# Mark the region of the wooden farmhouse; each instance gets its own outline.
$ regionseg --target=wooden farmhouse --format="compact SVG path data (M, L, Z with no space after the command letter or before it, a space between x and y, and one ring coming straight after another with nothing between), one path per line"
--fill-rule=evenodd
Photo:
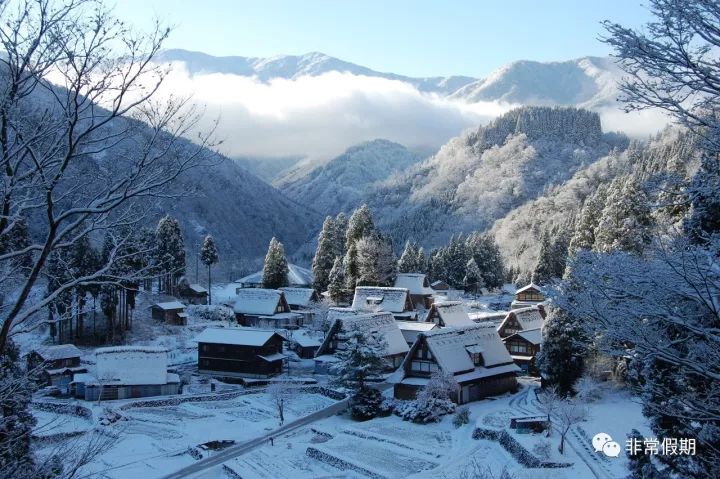
M504 338L521 331L542 328L545 316L545 311L542 305L524 308L511 311L507 315L497 328L500 337Z
M194 339L198 344L198 369L200 373L221 376L263 378L281 373L286 356L283 352L283 345L285 338L273 330L267 330L251 328L207 328Z
M444 302L437 302L433 304L424 322L433 323L441 327L458 326L466 325L472 323L464 304L460 301L446 301Z
M366 311L383 311L392 313L395 319L400 320L417 320L417 313L414 309L409 292L408 288L363 286L358 286L355 290L354 296L351 308L355 310Z
M153 304L150 308L152 318L161 321L163 321L169 324L182 325L187 325L187 314L185 311L185 305L178 301L170 301L168 302L162 302Z
M178 286L178 296L183 300L189 304L198 305L203 305L207 304L208 298L208 290L199 284L188 284L183 286Z
M536 357L539 352L542 341L542 328L536 328L534 329L522 330L503 339L505 345L517 365L527 374L534 376L538 376L539 372L536 366Z
M89 401L124 399L154 396L174 395L180 393L180 380L178 375L167 371L167 352L166 348L143 346L121 346L117 347L100 348L95 351L96 363L96 369L95 374L76 374L71 385L71 391L74 396Z
M288 264L288 287L309 288L312 286L313 277L311 271L294 264ZM236 290L244 288L261 288L262 284L263 270L259 271L239 279L234 282L237 284Z
M72 344L64 344L45 347L33 351L27 355L27 370L36 372L41 385L46 386L55 386L64 394L68 392L69 385L75 374L88 372L86 368L80 366L80 359L81 353L79 349Z
M402 380L394 386L394 394L397 399L414 399L419 391L428 383L432 374L439 370L452 375L459 386L451 398L460 405L486 397L500 394L517 389L516 374L520 371L500 339L493 325L488 323L446 328L419 334L417 339L408 352L401 366Z
M315 356L324 338L321 331L313 331L306 329L299 329L297 330L288 330L285 336L289 344L289 349L293 351L302 359L313 359Z
M433 302L433 296L434 292L430 285L426 275L421 273L400 273L397 277L394 286L397 288L406 288L409 292L411 301L415 309L422 310L426 310L430 308Z
M302 324L310 324L313 319L313 308L320 300L320 296L315 289L311 288L283 287L281 289L291 310L303 316Z
M537 305L545 301L545 296L539 286L533 283L531 283L521 288L516 291L514 299L511 304L511 309L517 309Z
M237 321L241 326L270 329L283 329L296 328L302 325L303 315L292 311L283 292L279 290L255 288L243 288L238 291L233 308Z
M399 366L408 350L408 345L391 312L369 312L364 314L344 314L334 320L315 356L315 373L327 374L331 372L329 365L337 360L334 354L345 349L347 340L353 331L361 331L367 334L377 333L383 338L386 344L385 358L389 369L395 369Z

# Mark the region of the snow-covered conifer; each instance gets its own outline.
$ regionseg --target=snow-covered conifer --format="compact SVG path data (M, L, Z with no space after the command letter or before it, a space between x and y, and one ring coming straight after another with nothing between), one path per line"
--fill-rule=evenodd
M559 393L565 395L571 392L573 386L583 373L584 359L587 355L589 341L582 324L565 311L559 308L553 307L549 311L543 330L543 343L537 359L539 369L546 384L558 386Z
M313 286L316 290L321 292L327 289L329 281L329 275L335 259L339 254L337 250L337 225L331 216L327 216L324 221L318 240L316 251L312 262L313 282Z
M346 292L346 287L344 267L341 257L336 257L332 268L329 275L329 282L327 290L330 298L336 305L341 302L345 296Z
M203 242L200 253L200 259L203 264L207 266L208 270L208 304L212 304L212 295L211 291L212 287L211 272L212 265L216 264L219 260L219 256L214 239L211 235L207 235Z
M276 289L281 287L288 286L288 263L286 258L283 244L273 237L270 242L264 263L262 279L262 284L264 288Z

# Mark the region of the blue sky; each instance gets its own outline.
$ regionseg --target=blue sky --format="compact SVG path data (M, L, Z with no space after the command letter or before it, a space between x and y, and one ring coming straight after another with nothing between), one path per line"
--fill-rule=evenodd
M603 32L599 22L608 19L630 26L640 26L650 17L643 3L637 0L546 0L542 1L520 0L436 0L335 0L118 0L115 9L118 16L140 27L146 27L150 19L156 16L176 27L166 47L201 51L215 55L267 56L318 51L377 70L415 76L466 75L480 77L507 63L522 59L543 61L564 60L589 55L605 55L610 52L597 38Z

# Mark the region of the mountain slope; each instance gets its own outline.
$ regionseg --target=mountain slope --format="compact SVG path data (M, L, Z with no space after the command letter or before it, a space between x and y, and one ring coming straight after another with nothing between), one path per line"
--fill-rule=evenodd
M316 210L324 214L332 214L342 211L346 212L360 205L364 199L378 182L383 181L391 175L419 162L423 157L399 144L384 140L378 139L349 148L345 153L323 165L303 173L297 172L293 175L280 180L275 184L288 196L303 204L311 205Z
M526 107L508 112L487 126L452 139L433 157L382 183L366 196L380 225L401 243L411 238L429 247L445 241L454 233L488 229L496 221L518 206L542 195L545 190L570 178L575 171L596 161L615 147L625 147L627 139L602 134L598 114L572 108Z

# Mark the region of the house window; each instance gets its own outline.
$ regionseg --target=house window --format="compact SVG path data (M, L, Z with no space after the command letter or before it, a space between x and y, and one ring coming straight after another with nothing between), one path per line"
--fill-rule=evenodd
M411 362L411 370L416 372L427 373L437 371L438 367L434 362L428 361L423 361L415 360Z
M527 346L524 344L511 343L510 346L510 352L513 353L527 353L528 351Z

